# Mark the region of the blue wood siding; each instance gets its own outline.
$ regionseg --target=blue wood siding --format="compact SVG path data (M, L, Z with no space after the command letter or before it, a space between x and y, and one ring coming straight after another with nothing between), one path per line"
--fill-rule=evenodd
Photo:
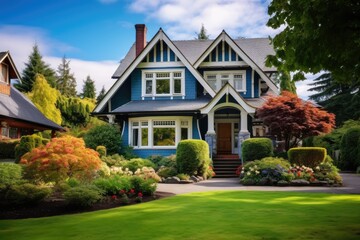
M133 151L136 156L143 158L147 158L153 155L168 156L175 154L176 154L176 149L134 149Z
M159 40L158 43L156 45L156 62L161 62L161 53L162 55L161 50L161 44Z
M142 62L156 62L161 62L161 60L164 62L172 62L179 61L179 59L177 59L175 54L169 47L165 42L162 42L162 52L161 49L161 41L158 41L155 45L153 49L151 49L147 55L143 60ZM147 57L149 60L147 61ZM169 51L169 56L168 54ZM155 56L156 54L156 58ZM162 60L161 58L162 56Z
M252 86L251 82L252 76L252 69L250 68L246 68L246 93L242 92L241 95L242 97L247 98L251 98L252 90Z
M230 46L226 43L228 42L225 42L224 51L225 51L225 55L224 59L225 61L229 61L229 56L230 58L229 54L229 50Z
M121 141L122 146L129 146L129 127L128 120L126 120L124 124L121 139L122 137L122 143Z
M116 92L111 99L111 111L124 104L130 101L131 99L131 93L129 90L131 87L131 82L129 78L123 83L123 84Z
M194 117L193 116L192 125L192 138L195 139L201 139L200 134L199 136L199 131L197 123L197 119Z
M259 80L260 80L259 74L255 72L254 83L254 97L256 98L260 97L259 88L259 84L260 84Z
M141 69L137 68L132 72L131 77L131 100L141 100L141 77L142 79Z
M166 62L168 61L168 54L167 53L168 47L164 42L163 45L163 53L162 51L163 57L163 61Z

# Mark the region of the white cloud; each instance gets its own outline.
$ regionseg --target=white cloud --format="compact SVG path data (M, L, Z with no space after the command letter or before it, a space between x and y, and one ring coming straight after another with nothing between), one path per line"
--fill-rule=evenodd
M193 39L198 31L203 23L211 38L216 38L223 29L233 37L265 37L276 34L280 30L274 30L266 26L267 21L269 17L267 13L267 8L268 4L258 0L195 0L184 0L180 1L174 0L158 0L154 1L134 0L130 6L130 10L146 15L149 20L157 20L169 35L173 39Z
M0 26L0 51L7 51L9 50L12 57L19 72L22 73L22 71L25 67L25 63L28 62L28 56L31 54L33 45L37 43L44 60L47 63L55 70L61 62L61 58L53 56L53 52L59 51L63 53L70 50L75 50L72 47L54 40L47 37L45 32L41 29L21 26ZM115 80L110 78L115 71L119 63L115 61L89 61L78 59L70 59L70 67L77 81L77 90L79 94L82 90L83 82L89 74L92 80L94 80L97 92L101 90L103 85L107 91L113 84Z
M296 84L297 91L297 95L301 98L305 100L306 100L310 97L309 96L314 94L317 92L312 92L307 90L312 87L308 85L311 83L313 83L314 78L315 79L324 73L325 72L320 72L316 74L306 74L305 77L306 79L302 81L298 81Z

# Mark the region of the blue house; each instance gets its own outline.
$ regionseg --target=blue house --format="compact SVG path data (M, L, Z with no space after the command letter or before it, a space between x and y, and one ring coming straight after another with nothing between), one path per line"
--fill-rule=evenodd
M111 123L120 124L122 131L122 144L133 147L135 155L146 157L150 155L162 155L166 156L175 153L178 142L184 139L202 139L208 142L212 155L231 154L238 154L242 140L254 136L260 136L264 134L265 128L257 122L254 115L257 108L263 104L265 95L278 94L278 88L271 79L278 73L275 68L266 67L264 62L267 55L275 54L268 38L244 39L233 39L223 30L215 40L204 40L172 41L161 28L150 41L146 41L146 26L142 24L136 24L136 41L120 64L113 76L116 81L103 99L94 110L94 115L107 117Z

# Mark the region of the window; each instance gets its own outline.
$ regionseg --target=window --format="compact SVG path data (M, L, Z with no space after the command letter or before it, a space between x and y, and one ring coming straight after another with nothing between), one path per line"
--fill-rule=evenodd
M1 65L0 63L0 82L4 82L7 83L9 82L8 77L9 77L8 74L8 66L6 64L2 63Z
M184 70L180 70L172 70L171 71L167 70L165 71L161 70L153 72L147 71L143 71L143 76L142 95L145 96L184 96Z
M130 142L133 147L138 148L171 148L175 147L180 140L187 139L191 136L191 117L172 117L175 119L163 119L160 117L155 117L152 119L136 118L130 119L130 124L131 128L130 135Z
M246 91L246 87L245 82L244 80L246 75L246 71L242 70L238 71L232 71L212 72L204 72L205 78L209 84L215 91L219 91L226 83L228 83L232 86L233 86L236 91L241 92Z

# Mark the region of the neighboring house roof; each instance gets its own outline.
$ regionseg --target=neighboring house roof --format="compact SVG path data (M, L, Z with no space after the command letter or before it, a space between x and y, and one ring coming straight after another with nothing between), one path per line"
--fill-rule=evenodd
M240 48L244 50L253 61L265 72L270 71L276 71L276 68L272 67L265 67L265 60L267 55L274 55L275 53L272 47L268 38L245 38L243 39L235 39L234 41ZM196 62L199 58L213 42L215 40L185 40L177 41L173 41L173 43L183 54L192 65ZM128 68L135 58L135 44L133 44L125 57L121 62L119 66L111 78L119 78L127 68Z
M209 102L210 98L204 98L206 97L195 100L154 100L145 102L140 100L135 101L131 101L119 107L112 111L112 113L134 113L157 112L167 112L165 113L174 112L192 112L197 111L204 106Z
M57 124L46 118L35 106L31 101L16 89L11 86L10 96L5 94L0 94L0 116L3 116L32 123L37 125L41 125L47 128L57 130L63 130L63 128Z

